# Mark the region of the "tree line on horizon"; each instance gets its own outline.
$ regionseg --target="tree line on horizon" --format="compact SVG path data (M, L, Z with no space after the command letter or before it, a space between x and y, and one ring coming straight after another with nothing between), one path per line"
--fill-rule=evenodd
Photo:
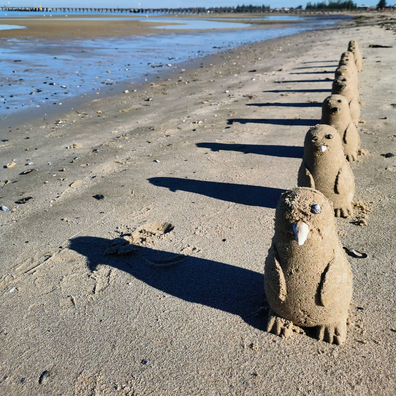
M327 1L323 1L316 3L307 2L306 9L309 10L326 10L324 9L331 10L354 10L358 8L357 4L350 0L345 1L341 0L331 0Z

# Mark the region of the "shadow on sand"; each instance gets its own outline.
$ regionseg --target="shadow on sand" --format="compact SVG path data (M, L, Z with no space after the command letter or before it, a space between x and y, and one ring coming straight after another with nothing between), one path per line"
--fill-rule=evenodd
M276 208L277 203L281 194L286 191L282 189L267 187L217 182L206 181L166 177L157 177L148 179L150 183L159 187L168 188L171 192L184 191L202 195L229 202L251 206L255 206L272 208Z
M279 103L275 102L273 103L257 103L245 104L248 106L267 107L297 107L301 108L314 107L322 107L322 103Z
M313 126L319 123L319 120L311 119L252 119L248 118L244 119L240 118L235 118L231 119L228 119L228 125L232 125L234 123L246 124L250 123L263 124L281 125L288 126Z
M71 238L69 248L86 257L89 269L93 271L100 265L106 265L125 272L156 289L188 302L203 305L239 316L248 324L261 330L265 330L267 306L265 301L264 288L264 278L263 274L246 269L214 261L136 246L136 250L131 255L104 255L105 250L113 241L108 239L86 236ZM263 264L267 253L263 252Z
M203 143L205 142L196 144L197 147L210 149L212 151L233 151L240 152L246 154L255 154L271 156L289 158L303 158L304 148L302 147L290 146L268 145L235 144L213 143Z
M262 91L265 93L316 93L327 92L331 92L331 89L293 89L289 90L274 90Z

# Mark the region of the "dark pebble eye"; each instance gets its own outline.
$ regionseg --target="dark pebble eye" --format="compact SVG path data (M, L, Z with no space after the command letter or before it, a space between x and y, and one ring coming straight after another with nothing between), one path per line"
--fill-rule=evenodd
M313 136L312 139L312 141L317 141L318 139L318 137L317 136Z
M333 138L332 134L327 134L325 137L328 139L332 139Z
M321 208L319 204L314 204L312 205L311 206L311 213L317 214L321 213Z
M338 100L338 103L342 103L342 100Z

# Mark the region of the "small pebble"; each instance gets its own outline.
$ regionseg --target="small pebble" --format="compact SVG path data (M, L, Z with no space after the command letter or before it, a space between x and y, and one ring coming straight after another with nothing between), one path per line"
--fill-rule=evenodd
M394 154L389 152L388 153L382 154L380 155L386 158L389 158L394 157Z
M360 258L362 259L367 258L367 254L365 253L360 252L354 249L349 249L345 247L344 248L345 252L350 256L356 258Z
M104 195L100 194L97 194L92 197L98 200L103 200L105 199Z
M44 370L40 376L39 381L38 381L40 385L44 385L48 382L50 375L49 371L45 370L45 372Z
M1 206L0 209L2 211L9 211L9 208L5 206Z

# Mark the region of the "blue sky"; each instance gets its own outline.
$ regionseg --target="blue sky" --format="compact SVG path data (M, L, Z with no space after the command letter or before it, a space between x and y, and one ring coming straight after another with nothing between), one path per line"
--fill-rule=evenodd
M267 0L0 0L0 4L12 6L32 6L34 5L68 7L121 7L129 8L139 7L143 8L178 7L200 7L223 6L235 6L244 4L263 5L269 5L273 8L278 7L296 7L300 5L306 6L307 0L283 0L279 1ZM354 2L359 5L376 5L379 0L355 0ZM388 5L395 2L387 0ZM314 3L322 0L310 0Z

